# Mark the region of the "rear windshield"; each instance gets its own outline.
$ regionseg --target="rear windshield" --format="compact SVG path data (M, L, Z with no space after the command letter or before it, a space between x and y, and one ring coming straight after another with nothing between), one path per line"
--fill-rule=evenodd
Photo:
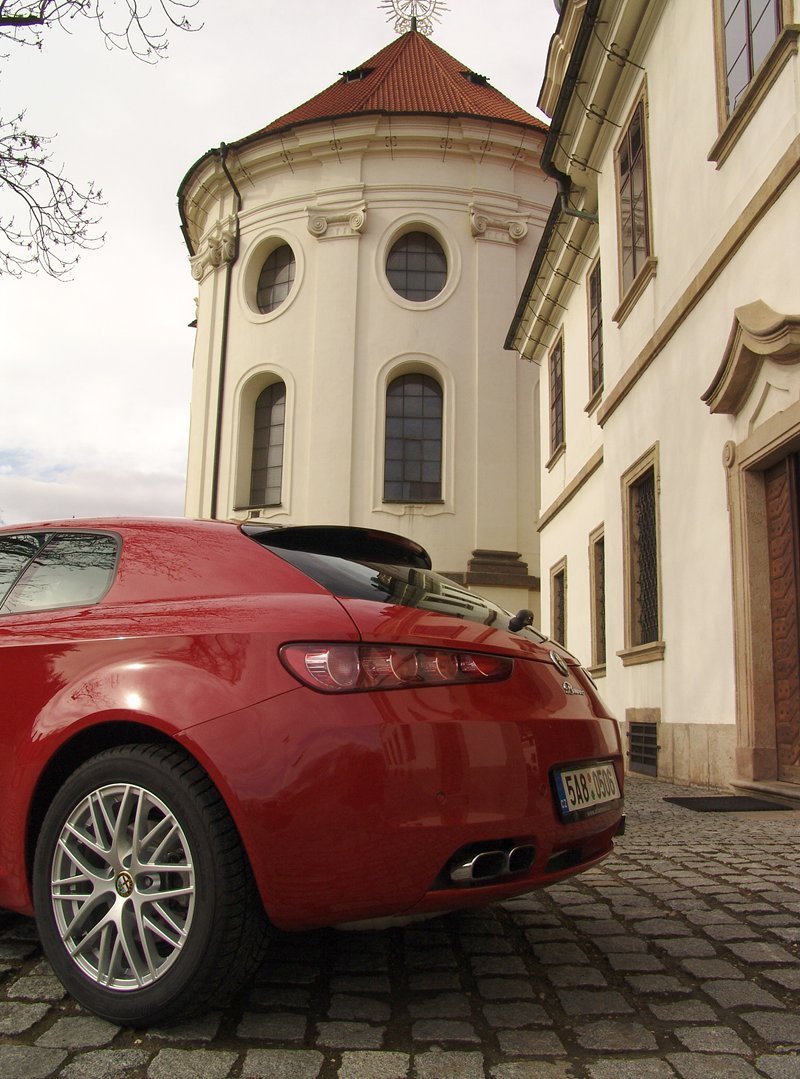
M467 590L445 577L430 570L409 566L357 561L329 555L269 547L277 555L284 559L336 596L399 605L427 610L507 630L511 615L491 601ZM530 626L519 632L540 642L546 639ZM259 536L259 543L269 546Z

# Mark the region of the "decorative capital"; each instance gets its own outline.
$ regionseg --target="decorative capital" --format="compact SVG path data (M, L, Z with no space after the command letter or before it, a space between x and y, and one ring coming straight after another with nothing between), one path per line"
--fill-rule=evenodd
M472 235L475 239L487 240L504 243L517 243L525 237L528 231L527 219L523 216L510 214L478 208L473 203L470 207L470 223Z
M361 203L356 206L341 209L332 207L328 208L314 207L307 207L308 218L307 226L310 233L319 239L358 235L363 231L366 223L366 203Z
M232 262L235 256L236 246L236 215L232 215L221 221L217 221L204 238L196 255L190 257L191 272L194 279L200 281L209 273L223 264Z

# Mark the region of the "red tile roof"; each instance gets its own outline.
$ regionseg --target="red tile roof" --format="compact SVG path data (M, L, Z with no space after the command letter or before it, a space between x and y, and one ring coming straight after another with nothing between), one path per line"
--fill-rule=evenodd
M299 125L368 113L397 114L426 114L475 117L547 131L546 124L529 114L422 34L412 30L398 38L364 63L309 100L238 143L249 142L258 137L278 133Z

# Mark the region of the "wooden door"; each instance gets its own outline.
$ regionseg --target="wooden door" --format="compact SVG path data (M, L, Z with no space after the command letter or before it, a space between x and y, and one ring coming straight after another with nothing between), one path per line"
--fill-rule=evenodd
M778 779L790 782L800 782L800 530L798 526L800 498L800 456L793 453L765 473L765 483L769 562L773 661L778 769Z

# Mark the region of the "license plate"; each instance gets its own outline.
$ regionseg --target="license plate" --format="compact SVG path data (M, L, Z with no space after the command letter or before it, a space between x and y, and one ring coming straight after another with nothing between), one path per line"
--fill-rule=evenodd
M563 769L554 771L554 779L561 815L565 818L578 814L586 815L607 804L621 798L614 767L610 762L571 769Z

